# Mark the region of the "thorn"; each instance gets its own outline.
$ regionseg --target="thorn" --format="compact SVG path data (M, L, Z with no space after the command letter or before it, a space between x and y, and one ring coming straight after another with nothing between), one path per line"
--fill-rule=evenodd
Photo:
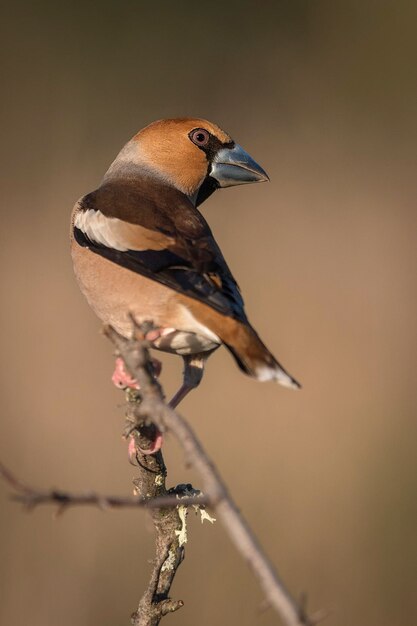
M110 510L111 508L108 501L104 498L99 498L97 502L97 505L100 510L105 512Z
M308 596L309 595L305 592L302 592L300 596L299 607L300 607L300 611L304 614L307 608Z
M24 502L23 500L16 498L17 501L20 501L25 512L29 514L30 513L36 508L36 503L32 501Z
M157 605L161 616L164 616L168 614L176 611L184 606L184 602L181 600L176 601L169 599L168 599L161 602Z
M299 619L302 624L306 624L308 626L313 626L314 624L308 616L307 612L308 596L307 592L302 592L300 596L299 605L298 615Z
M132 323L132 339L134 339L140 341L145 341L145 334L142 328L142 325L139 324L132 312L129 312L128 316L130 319Z
M260 604L259 607L259 613L263 614L264 613L270 609L270 603L267 599L263 599Z
M327 619L328 619L328 617L334 613L334 609L321 609L317 611L310 617L310 625L314 626L322 622Z
M59 504L56 510L52 515L52 519L55 520L59 519L58 518L63 516L67 509L67 504L61 504L60 506Z

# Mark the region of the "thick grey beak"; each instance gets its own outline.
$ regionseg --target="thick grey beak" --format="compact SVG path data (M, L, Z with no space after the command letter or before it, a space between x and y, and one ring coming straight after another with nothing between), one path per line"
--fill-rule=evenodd
M217 181L221 187L226 187L249 183L270 181L266 173L251 157L241 146L236 144L233 148L223 148L218 151L213 161L209 175Z

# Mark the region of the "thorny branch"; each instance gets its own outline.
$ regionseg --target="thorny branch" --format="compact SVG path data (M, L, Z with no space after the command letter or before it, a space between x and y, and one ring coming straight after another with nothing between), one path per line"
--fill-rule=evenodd
M291 596L233 501L219 473L189 425L180 415L165 403L163 393L158 381L154 377L147 343L139 326L132 319L135 336L127 340L110 327L106 327L105 333L113 343L130 373L140 384L140 394L128 394L127 422L127 436L134 438L136 459L140 474L134 481L136 497L102 496L94 493L72 494L56 490L42 491L34 489L18 481L10 472L0 465L0 473L15 490L13 497L29 508L46 503L58 504L58 513L73 505L91 504L102 508L133 507L145 507L150 509L156 531L156 556L150 582L139 603L137 611L132 615L132 625L137 626L157 626L163 616L180 608L183 604L182 600L174 601L168 595L176 572L184 557L185 519L189 505L204 510L205 503L213 507L217 516L223 524L232 542L251 568L265 595L265 604L275 610L286 626L312 626L324 617L314 619L307 616L304 602L297 603ZM143 455L140 450L146 447L147 430L152 423L162 432L169 431L177 440L183 449L187 462L199 472L203 482L203 494L188 485L179 485L176 489L166 490L166 469L161 452L150 455Z

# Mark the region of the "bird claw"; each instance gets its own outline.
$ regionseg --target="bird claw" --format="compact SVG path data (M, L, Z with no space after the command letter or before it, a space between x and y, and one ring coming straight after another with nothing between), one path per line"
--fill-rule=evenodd
M136 380L126 371L125 364L122 358L118 357L115 362L115 368L112 377L112 381L115 386L120 389L130 389L139 390L140 387ZM162 369L162 365L160 361L152 357L151 361L153 366L154 374L156 378L160 375Z
M151 455L157 453L161 449L163 442L163 435L156 426L152 426L152 437L147 435L140 438L149 442L151 446L144 448L138 444L138 439L131 435L129 438L128 449L128 454L129 460L132 465L135 465L137 460L137 451L144 455Z
M156 432L155 437L152 441L150 447L145 449L139 446L137 446L137 448L140 452L141 454L148 455L154 454L158 452L162 447L163 441L163 436L161 432L156 428Z

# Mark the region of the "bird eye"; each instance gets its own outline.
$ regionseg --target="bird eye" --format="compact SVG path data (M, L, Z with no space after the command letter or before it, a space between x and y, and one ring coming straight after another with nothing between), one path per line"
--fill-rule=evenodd
M189 135L191 140L195 144L200 147L203 147L207 145L209 141L210 137L210 135L208 131L204 129L199 128L194 130Z

